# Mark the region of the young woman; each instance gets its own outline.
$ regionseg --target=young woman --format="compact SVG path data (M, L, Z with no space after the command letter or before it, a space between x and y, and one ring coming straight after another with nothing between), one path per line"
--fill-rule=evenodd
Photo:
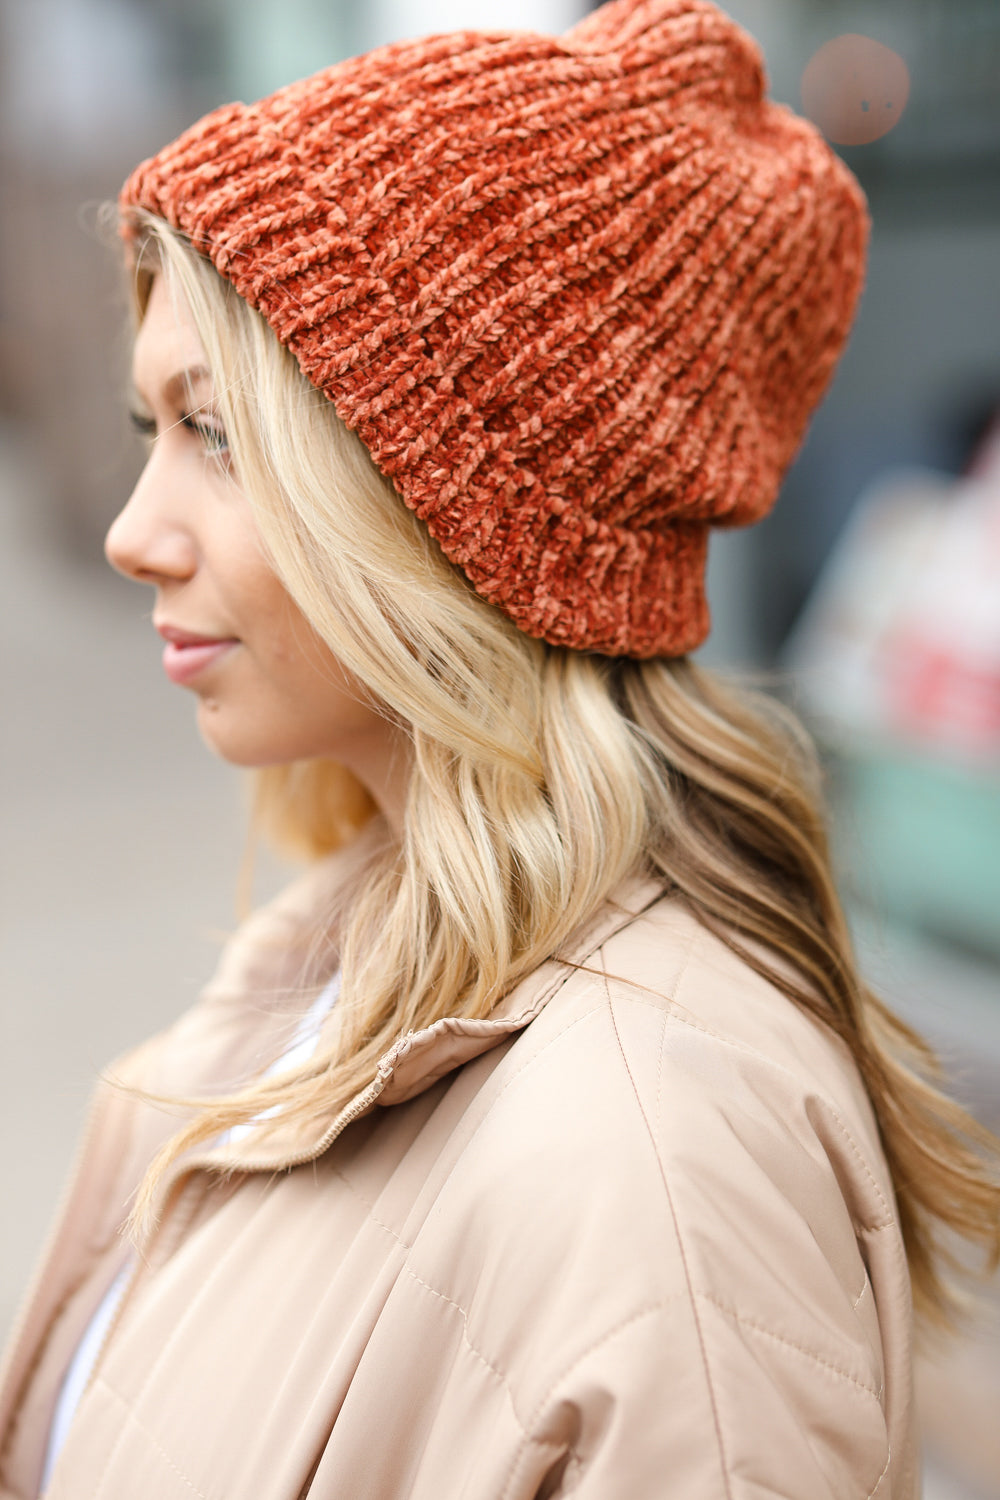
M811 749L780 707L724 687L686 660L708 631L703 582L707 530L765 513L845 342L862 282L867 217L858 185L809 124L768 101L756 45L707 0L614 0L563 37L464 33L386 48L199 123L129 178L120 205L136 296L136 421L152 440L146 469L107 541L113 566L153 587L167 674L194 693L203 737L225 759L257 769L261 823L312 860L305 878L238 931L202 1001L172 1029L114 1066L99 1092L75 1177L0 1385L0 1494L96 1500L628 1497L908 1497L919 1489L911 1394L911 1308L940 1319L951 1307L938 1235L956 1233L998 1252L993 1143L928 1081L930 1055L859 980L833 888Z

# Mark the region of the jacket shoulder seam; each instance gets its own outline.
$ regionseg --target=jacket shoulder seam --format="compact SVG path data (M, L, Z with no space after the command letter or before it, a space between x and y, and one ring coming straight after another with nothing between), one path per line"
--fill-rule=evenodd
M604 981L609 1015L619 1051L635 1101L648 1134L674 1228L689 1303L693 1317L715 1435L719 1464L726 1500L732 1500L733 1493L726 1455L716 1390L712 1376L703 1326L696 1299L686 1244L676 1207L652 1127L642 1101L621 1036L606 971Z
M765 1053L735 1038L718 1031L686 1012L674 996L663 995L659 1005L637 994L622 998L662 1014L666 1018L669 1014L676 1022L756 1061L794 1083L801 1083L792 1071ZM881 1220L859 1225L861 1229L872 1232L892 1227L896 1221L884 1192L874 1175L854 1135L850 1130L836 1104L825 1091L815 1088L813 1095L829 1113L839 1131L844 1137L875 1192L884 1216ZM636 987L636 982L620 976L608 975L608 979ZM609 987L608 994L609 1007L612 1003Z

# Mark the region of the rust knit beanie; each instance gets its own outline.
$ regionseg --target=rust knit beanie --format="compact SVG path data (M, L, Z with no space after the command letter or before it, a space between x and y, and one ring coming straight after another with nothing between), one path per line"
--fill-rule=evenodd
M857 181L811 124L768 99L758 44L709 0L613 0L562 36L464 32L395 44L328 68L255 104L218 108L129 176L120 206L143 206L182 230L265 319L474 587L526 632L558 645L637 657L684 654L708 634L704 579L708 527L747 524L767 513L844 347L863 280L869 216Z

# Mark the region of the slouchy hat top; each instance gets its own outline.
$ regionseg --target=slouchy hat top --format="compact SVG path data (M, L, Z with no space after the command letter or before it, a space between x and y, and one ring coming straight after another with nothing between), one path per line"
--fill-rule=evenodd
M265 319L477 591L528 633L558 645L640 657L684 654L709 632L703 581L708 527L750 524L769 510L845 344L863 280L869 216L857 181L810 123L764 97L766 81L758 44L709 0L612 0L562 36L468 31L394 44L326 69L251 106L235 103L214 111L133 173L122 190L121 208L145 207L182 231Z

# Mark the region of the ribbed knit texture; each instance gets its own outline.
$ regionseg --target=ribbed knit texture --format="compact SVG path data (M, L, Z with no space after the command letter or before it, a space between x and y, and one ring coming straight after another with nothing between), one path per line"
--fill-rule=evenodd
M238 103L216 110L132 174L120 195L124 211L142 205L181 229L265 318L474 587L530 634L560 645L639 657L684 654L708 634L704 576L708 526L749 524L769 510L845 343L863 280L869 216L857 181L810 123L764 98L765 76L757 43L707 0L613 0L563 36L464 32L392 45L329 68L250 107Z

